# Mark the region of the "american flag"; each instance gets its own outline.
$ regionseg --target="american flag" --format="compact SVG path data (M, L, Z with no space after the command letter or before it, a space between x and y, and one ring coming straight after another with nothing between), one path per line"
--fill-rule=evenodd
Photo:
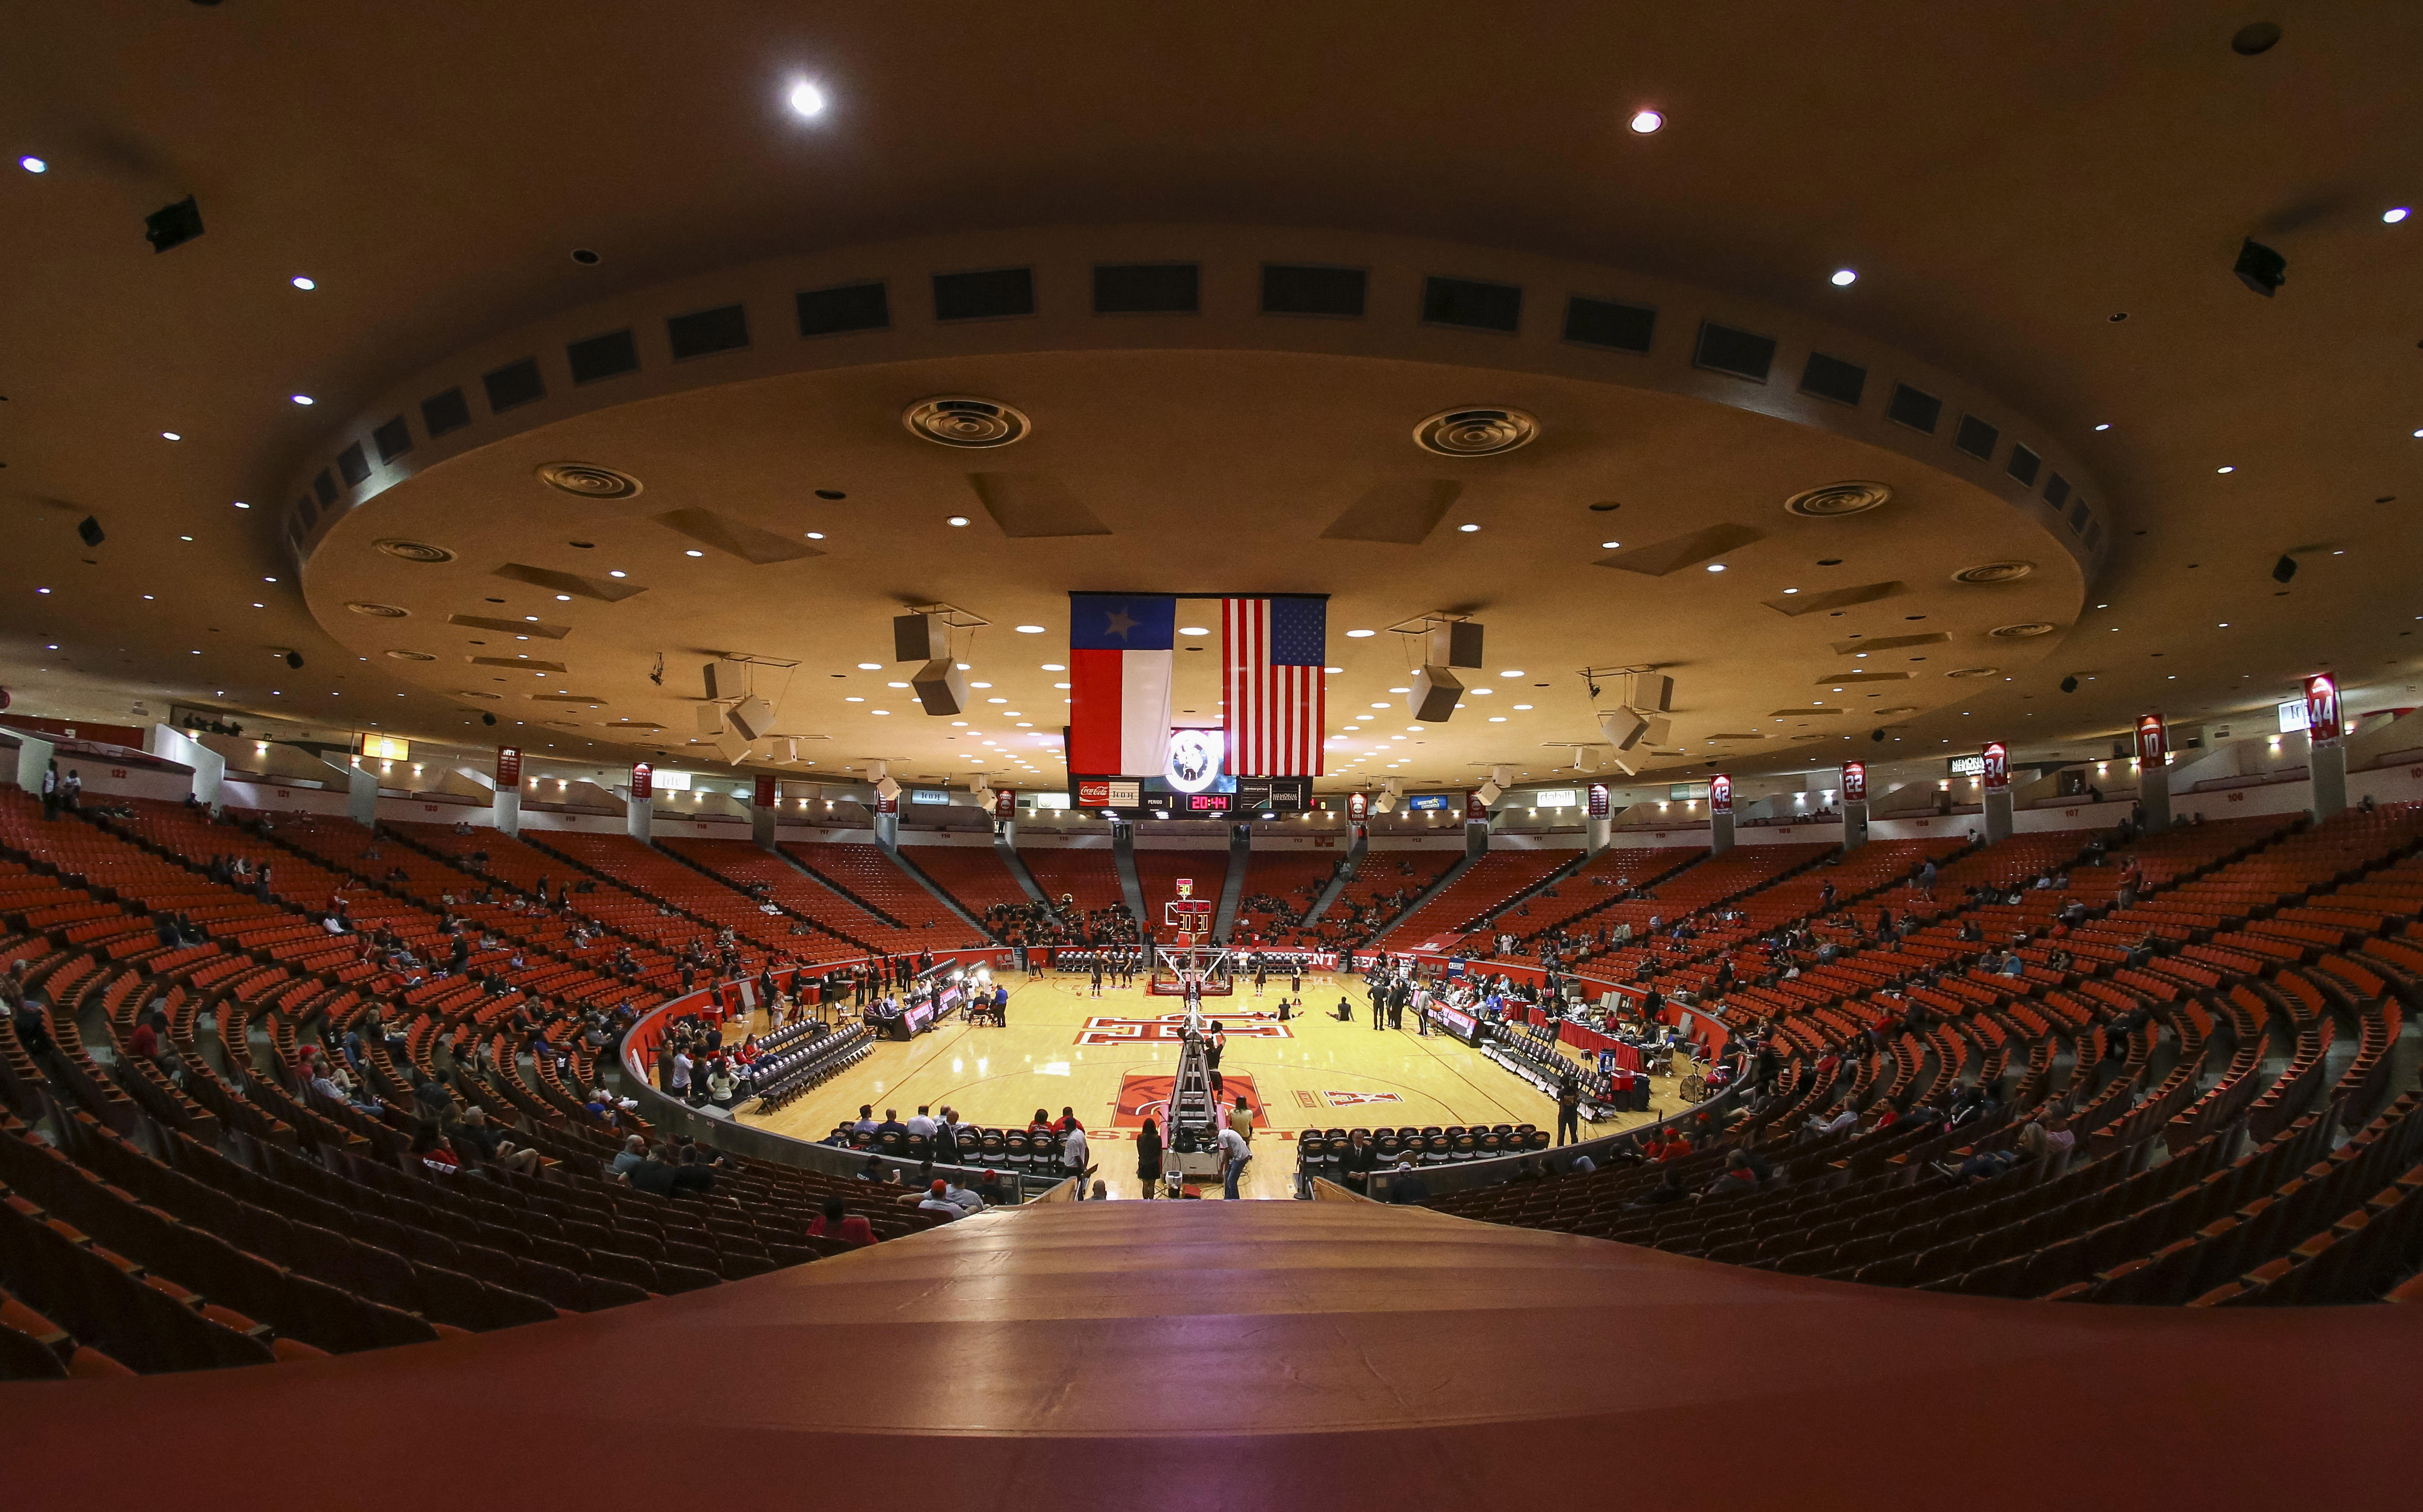
M1292 597L1224 599L1224 692L1228 771L1233 775L1317 777L1322 774L1324 717L1325 598Z

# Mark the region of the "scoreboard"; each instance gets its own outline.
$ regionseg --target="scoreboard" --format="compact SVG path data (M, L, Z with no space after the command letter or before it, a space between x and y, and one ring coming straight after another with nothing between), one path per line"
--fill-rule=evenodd
M1258 816L1262 813L1293 814L1312 809L1311 779L1299 777L1273 778L1235 778L1232 792L1210 791L1192 793L1165 791L1164 785L1149 780L1082 779L1072 781L1071 806L1166 813L1170 818L1225 819L1233 816Z

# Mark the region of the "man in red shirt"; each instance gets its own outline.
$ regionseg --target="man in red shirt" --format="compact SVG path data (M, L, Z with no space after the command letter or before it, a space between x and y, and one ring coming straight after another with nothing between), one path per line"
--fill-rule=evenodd
M136 1028L130 1033L127 1043L129 1053L146 1060L157 1061L161 1055L160 1034L166 1027L164 1015L155 1013L148 1018L138 1021Z

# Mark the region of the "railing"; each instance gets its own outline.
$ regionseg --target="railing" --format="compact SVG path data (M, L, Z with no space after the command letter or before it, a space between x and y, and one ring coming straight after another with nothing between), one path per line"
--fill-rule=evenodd
M1636 1150L1643 1137L1705 1116L1720 1119L1737 1107L1742 1089L1736 1086L1659 1121L1620 1133L1559 1147L1539 1157L1528 1152L1483 1160L1453 1161L1436 1165L1415 1165L1410 1172L1373 1171L1366 1184L1372 1201L1396 1202L1395 1183L1403 1176L1417 1176L1430 1198L1451 1192L1498 1185L1512 1177L1517 1160L1538 1158L1546 1161L1556 1174L1569 1173L1574 1158L1586 1156L1602 1168L1619 1150Z

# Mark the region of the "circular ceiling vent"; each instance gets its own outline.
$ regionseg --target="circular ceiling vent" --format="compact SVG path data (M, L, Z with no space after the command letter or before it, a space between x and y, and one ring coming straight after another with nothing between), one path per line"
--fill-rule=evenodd
M1954 581L1967 584L1991 584L2016 581L2032 574L2036 566L2033 561L2014 559L1979 564L1954 574Z
M902 421L913 434L936 443L960 449L990 449L1012 444L1024 438L1031 431L1031 423L1021 412L999 402L974 397L948 396L921 401L905 410Z
M494 701L500 700L502 696L490 691L468 690L456 690L455 696L466 697L481 700Z
M1976 667L1951 670L1946 673L1948 677L1958 679L1974 679L2000 675L1999 667Z
M2030 622L1999 626L1988 632L1992 638L2006 639L2024 639L2050 634L2058 627L2052 623L2042 622Z
M1517 449L1536 439L1540 429L1535 418L1523 411L1502 408L1467 408L1442 412L1427 417L1413 430L1414 440L1426 450L1451 457L1470 457L1495 455Z
M390 649L383 653L388 658L416 662L433 662L437 659L434 654L417 651L399 649Z
M440 546L399 538L388 538L375 542L376 549L391 557L407 561L429 564L448 562L455 559L455 553Z
M581 497L598 499L630 497L643 491L641 481L628 474L598 465L577 462L559 462L542 465L535 469L537 476L550 487Z
M1881 482L1861 480L1837 482L1808 490L1788 498L1783 505L1789 513L1811 518L1835 518L1865 512L1888 502L1892 496L1892 487Z
M351 601L345 606L351 612L372 617L389 619L398 619L408 617L409 611L400 606L369 601Z

